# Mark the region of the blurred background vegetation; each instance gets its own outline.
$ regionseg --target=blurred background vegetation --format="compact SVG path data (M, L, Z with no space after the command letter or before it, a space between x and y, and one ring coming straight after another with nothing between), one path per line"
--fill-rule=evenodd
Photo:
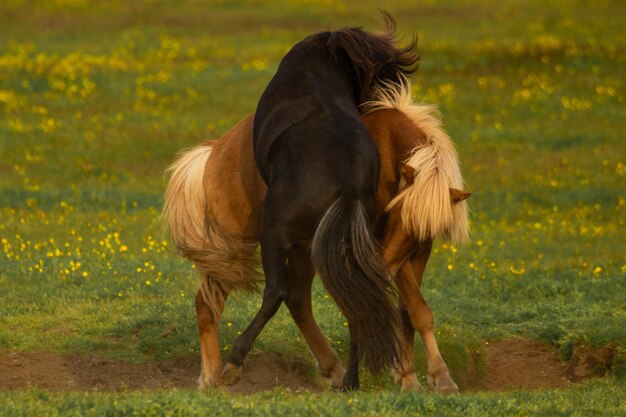
M424 292L435 314L442 351L453 372L461 376L481 353L483 340L519 337L542 340L560 347L565 360L576 345L616 346L615 374L623 374L626 367L626 251L626 149L623 122L626 118L624 71L626 60L626 8L621 1L452 1L440 0L375 2L371 1L170 1L4 0L0 6L0 292L0 349L98 352L129 361L198 355L193 305L194 283L192 267L173 253L161 234L158 217L165 183L163 172L178 151L209 138L216 138L251 111L286 50L311 32L347 26L382 29L377 7L383 7L397 18L400 40L418 36L421 66L413 81L414 99L439 105L446 128L457 145L470 197L472 244L458 248L439 241L424 279ZM256 350L283 352L314 366L301 336L282 309L255 345ZM342 317L317 282L314 292L316 315L332 344L343 356L348 336ZM229 299L221 335L224 350L245 327L261 302L259 297ZM365 386L394 390L389 381L366 376ZM170 338L160 336L173 327Z

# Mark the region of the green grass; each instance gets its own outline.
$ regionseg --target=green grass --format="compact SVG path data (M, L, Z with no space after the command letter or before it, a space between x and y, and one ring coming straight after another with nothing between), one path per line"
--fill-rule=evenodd
M158 218L165 182L162 174L178 150L221 134L255 108L256 102L287 48L310 32L352 24L379 30L375 2L242 2L158 1L108 2L11 0L0 5L0 331L0 350L21 351L94 352L133 362L198 354L193 303L194 281L192 268L163 242ZM453 373L463 374L485 339L520 337L543 340L561 347L565 360L575 344L618 346L613 372L617 377L626 371L626 235L626 146L622 135L626 113L623 69L626 62L626 8L619 2L543 1L436 1L420 2L397 0L384 6L397 17L401 33L419 35L422 64L413 82L416 99L439 104L448 130L458 148L471 197L472 244L457 248L439 242L427 270L423 290L436 316L439 342ZM436 413L474 415L587 415L584 410L611 415L624 414L624 406L611 399L624 392L623 379L610 379L556 392L466 395L450 399L427 394L399 395L388 379L364 375L365 393L350 395L295 395L279 391L247 397L184 392L109 394L50 394L34 391L2 394L5 414L88 412L142 414L197 412L207 407L223 407L224 413L277 414L284 407L307 409L312 416L336 409L403 415ZM313 365L305 343L283 308L254 345L254 350L286 352ZM335 349L345 356L348 336L342 316L317 282L314 289L316 318ZM261 298L237 296L229 300L220 334L225 353L255 313ZM169 338L160 337L170 328L177 329Z
M626 406L619 396L623 396L623 388L610 381L602 381L592 384L585 384L566 391L513 392L502 394L473 394L449 397L423 393L399 394L387 391L375 394L357 393L294 394L289 391L277 390L249 396L234 396L217 393L205 393L182 391L110 394L100 393L81 393L59 394L32 391L0 393L3 402L0 406L0 413L13 416L47 415L56 416L113 415L138 416L203 416L207 415L232 416L275 416L279 415L320 416L384 415L389 417L402 416L455 416L472 417L495 416L547 416L551 417L568 416L618 416L626 413Z

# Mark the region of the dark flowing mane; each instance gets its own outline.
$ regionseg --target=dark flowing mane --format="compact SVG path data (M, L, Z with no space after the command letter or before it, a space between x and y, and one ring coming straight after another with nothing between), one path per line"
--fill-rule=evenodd
M399 48L393 45L396 35L396 23L393 17L385 11L381 11L384 20L385 28L382 33L373 33L365 31L361 27L345 28L334 31L321 32L311 36L306 40L312 46L329 48L332 54L336 55L340 51L346 54L353 67L358 89L357 99L361 103L373 99L375 88L389 83L400 84L403 78L411 76L417 69L419 58L417 54L417 40L415 36L407 46Z

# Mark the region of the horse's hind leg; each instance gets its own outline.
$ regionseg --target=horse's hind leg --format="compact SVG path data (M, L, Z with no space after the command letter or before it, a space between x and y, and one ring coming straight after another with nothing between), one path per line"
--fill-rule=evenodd
M429 380L436 390L442 393L450 394L459 392L458 387L449 375L449 371L440 353L434 334L434 321L432 312L421 293L420 288L423 275L432 247L432 243L428 241L428 244L423 244L410 260L410 268L407 268L406 262L403 268L406 276L414 279L405 279L406 291L412 296L409 305L410 320L416 330L420 333L424 346L427 357L427 361Z
M315 271L311 262L309 251L301 245L297 245L291 252L288 261L289 280L287 297L285 301L293 318L303 335L317 361L318 367L322 376L330 378L332 387L337 388L342 387L345 371L337 355L332 349L319 328L312 314L311 297L311 288Z
M350 349L347 370L343 381L342 390L346 391L351 390L358 390L360 386L359 381L359 364L361 357L358 346L352 334L352 330L350 328Z
M287 290L287 269L286 264L289 248L276 232L277 228L264 228L267 232L261 239L262 262L265 275L265 287L261 307L242 335L235 340L231 353L222 373L222 384L231 385L239 381L243 370L243 360L250 350L252 345L266 324L277 311L286 296Z
M200 389L212 387L219 385L222 366L218 338L218 326L220 318L228 293L224 289L220 289L222 296L218 296L211 300L213 309L208 305L200 290L196 294L195 302L200 341L201 361L201 373L198 382Z

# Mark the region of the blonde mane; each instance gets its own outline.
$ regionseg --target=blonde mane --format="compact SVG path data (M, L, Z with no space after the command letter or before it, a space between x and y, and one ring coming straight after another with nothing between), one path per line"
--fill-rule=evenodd
M426 136L426 143L421 143L416 137L416 146L405 163L414 169L415 176L412 184L405 188L406 180L402 177L399 185L400 193L386 206L386 212L401 205L401 217L405 230L420 240L428 240L441 236L449 239L454 243L464 243L469 240L468 209L465 201L453 202L450 193L450 188L462 190L464 181L461 174L457 152L452 141L443 129L436 105L418 104L412 102L410 82L405 78L400 85L387 84L377 90L374 100L361 105L361 112L366 114L380 109L397 109L406 115Z

